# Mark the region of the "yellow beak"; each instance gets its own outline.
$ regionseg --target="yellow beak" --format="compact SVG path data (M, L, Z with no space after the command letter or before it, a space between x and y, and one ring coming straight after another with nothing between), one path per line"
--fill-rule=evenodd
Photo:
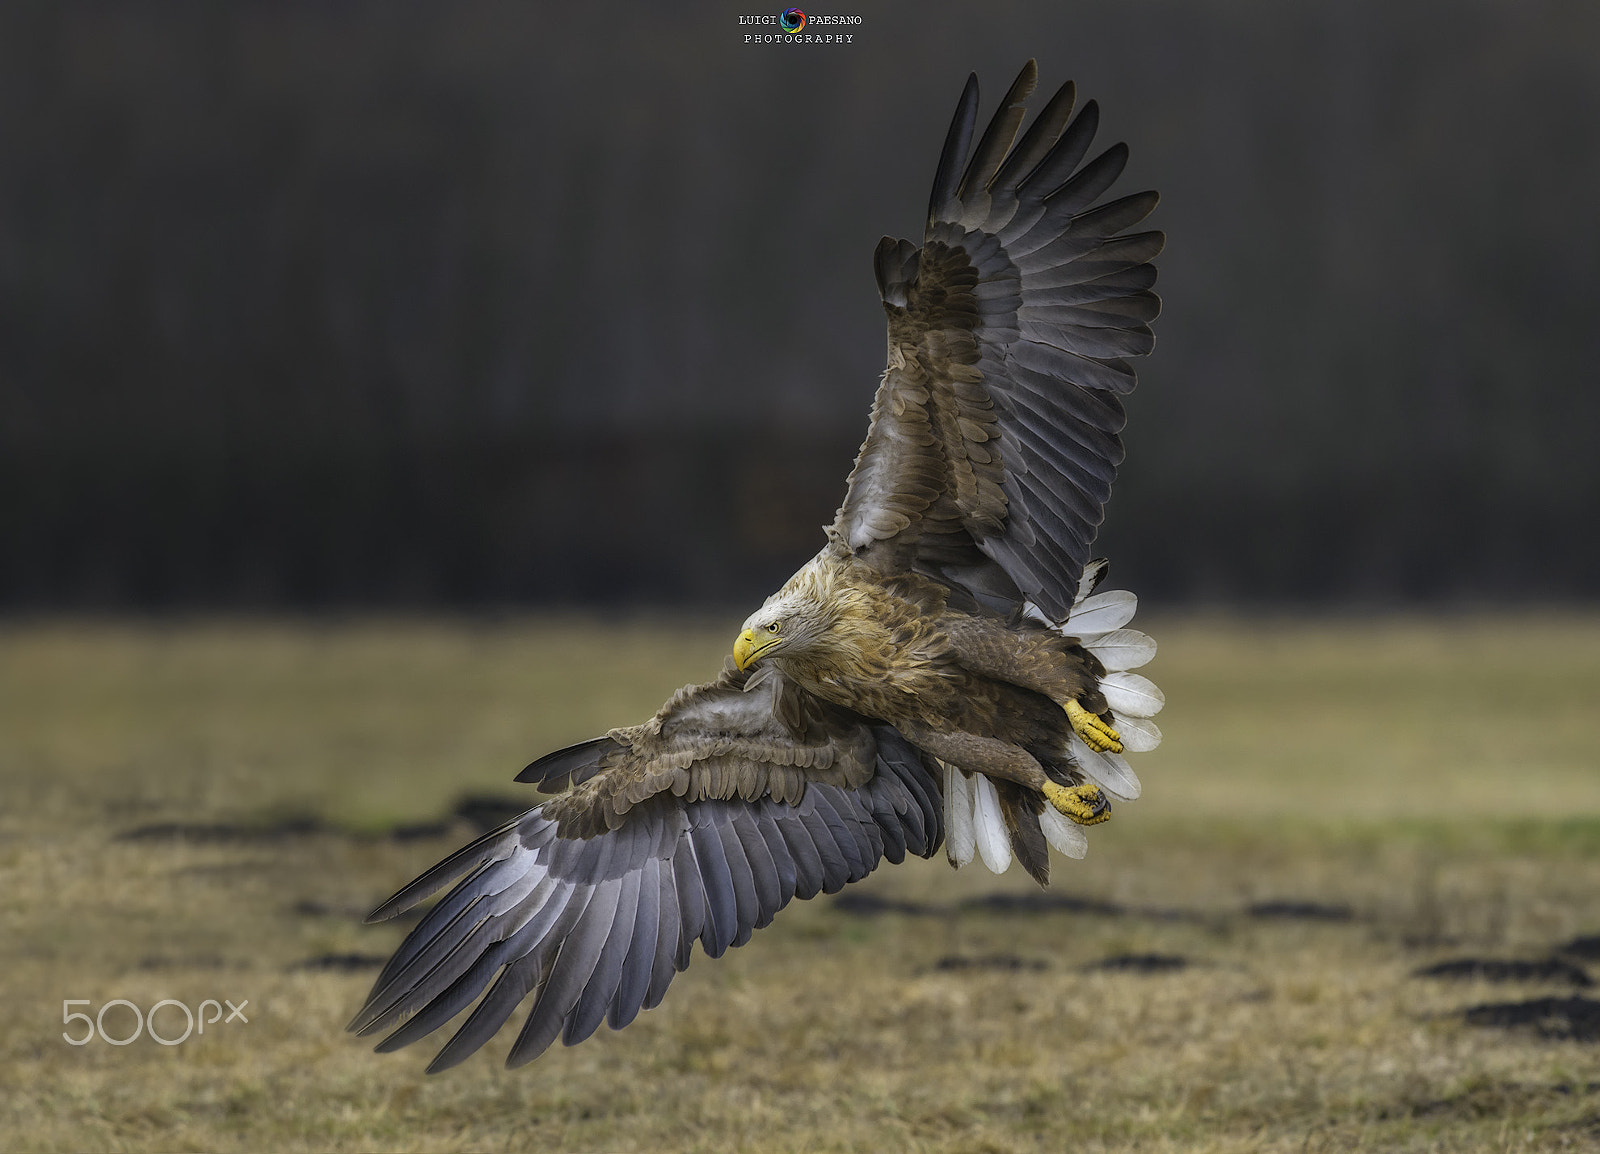
M776 639L769 640L759 646L753 630L747 628L740 633L734 644L732 654L739 670L745 670L767 649L776 643Z

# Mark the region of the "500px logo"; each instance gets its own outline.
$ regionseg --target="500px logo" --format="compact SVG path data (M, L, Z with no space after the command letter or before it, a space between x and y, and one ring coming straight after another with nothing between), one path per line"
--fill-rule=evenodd
M119 998L104 1003L93 1018L84 1012L71 1010L73 1006L91 1006L90 999L63 999L63 1024L70 1026L80 1019L88 1029L79 1038L64 1030L62 1038L71 1045L83 1046L98 1037L109 1045L120 1046L130 1044L146 1031L158 1044L170 1046L185 1042L193 1032L203 1036L206 1025L229 1024L236 1020L249 1024L243 1012L248 1003L246 998L236 1005L230 999L204 999L194 1012L184 1003L173 999L163 999L152 1006L147 1014L131 1001ZM114 1037L106 1031L105 1022L106 1012L116 1007L125 1007L133 1012L135 1023L132 1032L122 1037ZM186 1023L183 1033L175 1037L165 1036L157 1030L156 1013L167 1007L173 1008L172 1013L181 1011ZM169 1030L175 1023L170 1014L165 1017ZM214 1012L210 1018L205 1017L208 1008ZM223 1017L223 1004L228 1008L227 1016Z

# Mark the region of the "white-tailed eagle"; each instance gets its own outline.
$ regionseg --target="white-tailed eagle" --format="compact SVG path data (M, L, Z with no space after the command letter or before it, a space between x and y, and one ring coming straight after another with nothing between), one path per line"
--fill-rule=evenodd
M745 622L719 678L678 691L650 721L543 757L518 776L555 795L427 871L373 912L388 919L451 885L391 957L350 1028L362 1035L388 1031L381 1052L412 1043L478 1003L428 1069L447 1069L484 1044L525 999L532 1005L507 1064L530 1062L557 1038L578 1043L605 1021L617 1029L660 1000L698 942L711 958L745 942L792 900L832 892L909 853L930 857L943 844L958 867L976 855L998 872L1015 856L1042 885L1048 878L1048 847L1082 857L1085 827L1108 818L1110 799L1135 799L1140 785L1121 754L1155 747L1160 691L1132 670L1150 659L1155 644L1126 626L1136 604L1131 593L1094 593L1105 566L1089 554L1122 452L1123 396L1136 384L1130 359L1151 352L1159 231L1132 231L1157 205L1153 191L1102 200L1128 159L1122 143L1088 158L1098 116L1092 101L1074 116L1075 86L1064 84L1018 138L1037 72L1029 61L977 142L978 84L969 78L938 162L922 244L884 238L874 260L888 327L888 357L862 448L822 550Z

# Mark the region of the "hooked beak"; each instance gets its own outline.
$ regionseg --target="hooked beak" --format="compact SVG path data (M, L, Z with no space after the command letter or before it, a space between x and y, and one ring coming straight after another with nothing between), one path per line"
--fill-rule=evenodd
M740 633L733 646L732 654L739 670L745 670L768 649L777 644L777 637L758 644L754 631L747 628Z

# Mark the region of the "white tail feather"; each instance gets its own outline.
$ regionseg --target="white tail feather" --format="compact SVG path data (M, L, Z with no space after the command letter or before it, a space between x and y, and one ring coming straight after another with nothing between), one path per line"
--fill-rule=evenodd
M946 765L945 784L946 848L948 860L958 869L971 861L975 851L974 808L975 800L972 780L954 766Z
M1137 609L1137 596L1128 590L1113 590L1089 596L1075 605L1066 620L1059 628L1065 634L1086 640L1122 627L1132 619Z
M978 852L985 865L995 874L1004 874L1011 863L1011 847L996 788L986 776L979 774L973 780L975 788L974 825Z
M1100 679L1099 687L1115 714L1137 717L1151 717L1160 712L1165 702L1164 694L1153 682L1141 675L1129 672L1113 672Z
M1125 752L1137 753L1148 752L1158 747L1162 739L1162 733L1154 721L1148 718L1135 717L1131 715L1117 715L1115 722L1115 726L1122 740Z
M1079 769L1114 798L1125 801L1137 800L1143 790L1138 779L1124 758L1117 754L1096 752L1074 734L1070 744L1072 756Z
M1051 807L1047 806L1039 816L1040 828L1049 844L1065 856L1076 859L1082 859L1087 854L1088 840L1082 828Z
M1108 672L1122 671L1136 669L1146 664L1154 658L1157 648L1155 641L1147 635L1135 629L1120 628L1102 635L1090 642L1085 642L1085 648L1099 660Z

